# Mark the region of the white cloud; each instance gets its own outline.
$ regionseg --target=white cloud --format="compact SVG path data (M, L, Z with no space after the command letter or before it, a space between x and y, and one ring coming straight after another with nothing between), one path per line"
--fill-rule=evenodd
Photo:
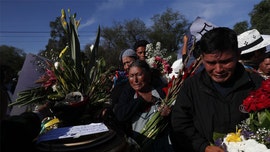
M81 23L79 27L81 29L85 28L86 27L91 26L94 22L95 24L95 19L93 18L88 19L85 23Z
M124 0L109 0L105 1L101 1L94 7L88 9L93 9L93 12L91 13L91 17L89 17L86 23L83 24L85 25L80 26L80 28L84 28L88 26L90 26L95 23L100 23L104 21L109 19L112 14L113 16L113 12L120 9L124 7Z
M210 0L193 0L185 1L173 0L173 2L168 6L171 8L178 11L183 15L190 21L192 21L198 17L198 16L202 17L216 25L221 26L232 27L235 23L240 22L245 20L249 21L249 18L248 13L252 11L254 3L259 3L260 0L255 0L252 2L248 2L245 0L214 0L216 1Z
M176 1L169 6L175 10L179 10L180 13L186 17L190 19L194 19L198 16L200 16L210 20L218 17L222 15L232 8L234 3L232 0L220 1L216 1L210 2L207 0L195 1L189 0L191 1L184 2Z

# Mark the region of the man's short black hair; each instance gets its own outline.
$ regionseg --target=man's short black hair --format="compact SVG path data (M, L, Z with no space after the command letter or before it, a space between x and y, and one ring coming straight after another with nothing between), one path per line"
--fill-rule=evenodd
M231 49L237 52L238 51L238 45L237 36L236 32L229 28L225 27L217 27L205 33L202 37L200 41L200 51L207 54L212 53L216 51L225 51Z
M134 44L134 50L136 51L137 48L141 46L147 47L145 46L150 43L146 40L140 40L138 41Z

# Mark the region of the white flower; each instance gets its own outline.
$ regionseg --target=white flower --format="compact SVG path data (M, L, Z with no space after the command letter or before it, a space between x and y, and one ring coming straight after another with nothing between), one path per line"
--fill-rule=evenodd
M165 54L166 56L167 49L161 49L161 43L159 42L157 42L156 45L155 49L152 43L146 45L146 57L149 58L153 57L158 56L162 58L164 58Z
M54 65L55 69L59 69L57 68L61 65L60 64L59 62L55 62Z
M225 143L227 148L227 152L270 152L270 149L266 149L268 148L263 144L258 143L256 140L252 139L245 140L243 136L241 136L242 141L240 142L228 142L225 137L223 141Z
M91 53L94 47L93 43L90 47L90 48Z
M52 86L53 92L57 92L57 85L55 84Z
M155 62L155 57L151 57L151 58L146 59L147 63L149 64L151 68L155 68L153 66Z

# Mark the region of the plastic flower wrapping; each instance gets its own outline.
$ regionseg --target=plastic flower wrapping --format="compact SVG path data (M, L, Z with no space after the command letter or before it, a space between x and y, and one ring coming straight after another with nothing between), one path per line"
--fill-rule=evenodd
M270 106L270 79L266 79L268 80L263 81L261 87L254 91L250 92L249 96L244 99L243 103L240 108L242 112L247 112L249 115L249 117L236 126L238 132L227 134L224 138L221 134L219 138L214 137L216 141L215 145L221 146L228 152L237 152L241 151L248 152L270 152L270 114L269 110Z
M66 13L62 8L61 13L61 22L64 29L69 38L68 43L58 56L56 59L47 59L44 68L44 74L35 82L40 84L40 86L19 92L18 97L11 105L28 106L35 106L47 103L51 106L52 117L44 118L43 125L43 132L50 128L57 127L56 124L66 120L67 125L77 125L75 124L68 124L71 123L83 123L83 121L92 120L102 105L106 102L109 97L106 87L106 77L102 70L105 70L105 60L97 58L97 52L99 43L100 31L99 28L94 46L90 48L90 53L87 55L80 51L80 45L77 32L79 21L75 19L77 14L70 15L70 10L68 10L69 16L69 22L67 22Z

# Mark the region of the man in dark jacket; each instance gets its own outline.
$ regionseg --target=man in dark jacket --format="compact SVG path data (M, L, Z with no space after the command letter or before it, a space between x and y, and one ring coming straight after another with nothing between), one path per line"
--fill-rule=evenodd
M262 78L258 75L254 73L248 73L243 66L238 61L241 53L238 49L237 34L231 29L223 27L219 27L205 33L202 37L200 43L200 47L204 69L197 74L185 80L176 100L176 102L172 112L172 126L176 140L173 141L175 151L188 152L224 152L224 150L219 147L210 145L210 143L214 143L213 138L213 132L227 134L225 133L235 132L237 124L248 117L248 114L240 111L240 106L251 90L258 88L261 84Z

